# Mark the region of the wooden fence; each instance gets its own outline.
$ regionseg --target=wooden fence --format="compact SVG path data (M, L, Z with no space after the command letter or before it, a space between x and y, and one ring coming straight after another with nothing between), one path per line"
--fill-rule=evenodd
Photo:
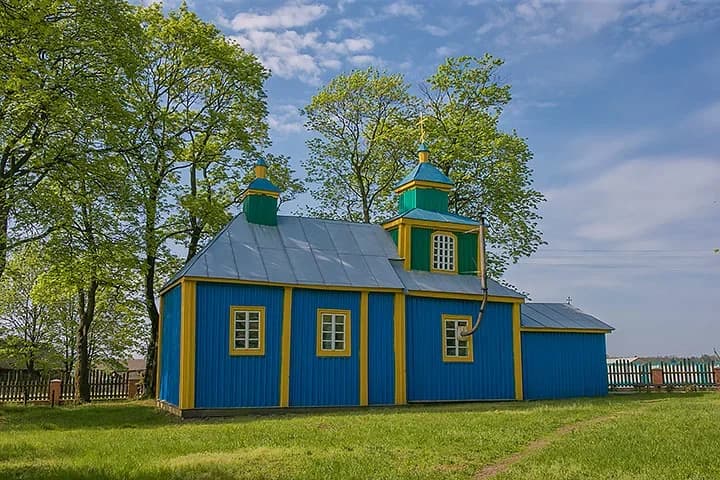
M682 360L678 362L663 362L653 365L649 363L635 364L626 360L619 360L607 365L608 375L608 383L610 390L633 388L637 389L654 387L659 388L663 387L667 389L688 387L701 388L707 388L720 387L720 362L694 362L690 360Z
M50 402L49 387L51 379L61 379L60 398L55 400L66 401L75 399L75 388L73 377L63 372L37 373L30 373L20 370L13 370L0 373L0 403L9 402L27 403L32 402ZM136 396L139 392L135 384L137 378L128 371L120 372L108 372L101 370L92 370L89 375L91 400L102 400L125 399Z

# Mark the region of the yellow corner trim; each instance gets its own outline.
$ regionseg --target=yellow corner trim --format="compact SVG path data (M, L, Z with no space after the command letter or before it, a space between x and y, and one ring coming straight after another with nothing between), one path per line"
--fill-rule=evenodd
M520 304L512 304L512 320L513 342L513 362L515 386L515 400L523 400L523 382L522 363L521 340L521 319Z
M414 290L411 290L406 293L410 296L431 298L450 299L481 301L483 297L481 294L469 294L445 292L418 291ZM505 303L524 303L524 298L511 297L493 296L491 294L488 298L488 302Z
M406 363L405 330L406 323L405 314L405 296L401 293L396 293L394 297L394 305L393 328L395 376L395 404L407 404L406 385Z
M400 186L393 191L397 194L399 194L403 192L412 188L419 188L439 190L447 192L451 191L453 187L452 185L424 180L413 180L409 182Z
M471 335L468 339L468 354L465 356L451 356L447 355L446 321L462 321L466 322L466 327L471 328L473 319L471 315L465 315L443 314L441 318L442 344L442 358L443 362L458 363L471 363L474 361L473 348L473 336Z
M519 330L522 332L533 333L576 333L599 334L606 334L611 333L611 330L601 329L590 329L568 328L558 328L536 327L523 327Z
M229 354L232 356L264 356L265 352L265 306L231 306L230 309L229 336ZM259 313L259 348L236 348L234 344L235 328L234 322L235 312L239 311L254 312Z
M359 403L362 407L368 405L368 371L369 327L368 323L369 319L368 311L369 305L369 296L368 292L361 292L360 303L360 346L359 359L360 363L359 367L359 378L360 382L359 389L360 394Z
M279 403L280 407L289 407L290 367L291 339L291 325L292 297L293 291L291 287L285 287L283 298L283 311L282 328L281 351L280 391L280 399Z
M350 310L332 309L317 309L317 326L316 349L316 353L318 357L351 357L351 314ZM322 316L325 314L340 315L344 315L344 349L340 350L326 350L322 349Z
M458 241L457 237L454 233L447 231L435 231L431 234L430 247L430 271L433 273L457 274L458 268ZM453 269L451 270L437 269L433 267L434 259L434 243L435 237L440 235L444 235L452 237L453 241Z
M180 367L179 406L180 410L194 408L195 392L195 358L196 336L196 286L195 281L184 279L181 283L181 294Z

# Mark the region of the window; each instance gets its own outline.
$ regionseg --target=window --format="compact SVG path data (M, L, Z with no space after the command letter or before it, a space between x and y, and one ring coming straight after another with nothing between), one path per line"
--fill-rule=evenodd
M472 336L461 336L459 331L463 328L470 328L472 323L472 316L448 315L442 315L443 343L443 361L448 362L473 362Z
M257 306L251 307L245 307L237 306L230 309L230 355L264 355L265 347L265 308Z
M456 270L455 249L456 240L454 235L450 233L441 232L432 234L432 271L446 271L453 272Z
M318 315L317 338L317 356L350 356L350 310L338 310L318 309Z

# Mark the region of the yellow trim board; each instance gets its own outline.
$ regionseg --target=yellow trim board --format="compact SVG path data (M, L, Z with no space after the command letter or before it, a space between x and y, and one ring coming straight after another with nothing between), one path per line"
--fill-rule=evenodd
M281 349L280 392L280 396L279 407L289 407L290 368L291 338L291 323L292 301L293 289L285 286L283 298L283 313L282 326Z
M473 337L471 334L467 341L468 354L464 356L448 356L446 349L447 345L446 328L446 321L461 321L466 322L466 328L471 328L473 319L472 316L468 315L442 314L441 318L442 358L443 362L454 363L474 363L473 344Z
M599 334L597 333L606 334L611 333L612 330L600 329L591 329L569 328L560 328L538 327L523 327L519 330L522 332L533 333L578 333Z
M180 374L179 397L179 409L185 409L194 408L195 390L195 358L196 336L196 286L195 281L184 279L181 284L181 308L180 349Z
M369 327L368 323L369 319L368 313L369 303L369 296L368 292L361 292L360 301L360 327L359 378L360 383L359 388L359 403L362 407L368 405L368 353Z
M317 324L316 347L316 353L318 357L351 357L351 314L350 310L338 309L327 309L319 308L317 311ZM343 315L345 316L343 324L344 338L344 350L326 350L322 349L322 319L323 315ZM333 344L336 339L333 338Z
M450 192L454 186L443 183L424 180L413 180L409 182L400 186L394 190L394 193L399 194L412 188L440 190L439 191Z
M229 354L232 356L265 356L265 324L266 312L264 306L230 306L229 339ZM236 348L234 344L235 328L235 313L239 311L252 312L259 312L259 347L255 349L251 348Z
M410 290L406 292L408 296L422 297L446 299L453 299L466 300L481 301L483 297L482 294L469 294L446 292L419 291L415 290ZM487 297L489 302L506 303L524 303L524 298L495 296L491 295Z
M419 227L424 227L439 230L448 230L459 233L472 233L478 229L480 225L470 225L451 222L446 222L422 220L413 219L402 217L382 224L382 227L387 230L400 225L405 225Z
M457 274L458 270L458 241L457 237L454 233L447 231L435 231L431 234L430 247L430 271L433 273ZM453 241L453 269L449 270L437 269L433 267L434 259L434 248L435 236L443 235L452 237Z
M393 327L395 378L395 404L407 404L406 379L406 359L405 336L406 315L405 308L405 296L401 293L396 293L394 297L394 306Z
M188 280L196 282L219 283L249 285L254 285L273 286L317 290L326 290L345 291L360 292L364 291L371 292L389 292L393 293L402 291L402 288L368 287L336 286L332 285L300 284L294 284L278 282L274 282L259 280L243 280L228 278L216 278L189 276L185 276L181 279L160 291L160 294L167 292L170 288L183 280Z
M523 400L523 381L522 362L521 339L521 305L517 303L512 305L512 321L513 343L513 357L515 396L515 400Z
M249 195L262 195L271 197L276 199L279 198L279 194L280 193L261 190L252 189L248 189L243 192L241 196L241 200L243 200Z

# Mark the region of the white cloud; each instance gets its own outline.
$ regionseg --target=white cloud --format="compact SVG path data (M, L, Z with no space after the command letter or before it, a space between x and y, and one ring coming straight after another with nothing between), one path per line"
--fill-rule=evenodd
M687 122L688 127L708 132L720 131L720 100L718 100L713 103L710 103L690 115Z
M293 105L280 105L280 106L273 108L268 116L268 123L271 129L276 133L281 134L296 133L303 130L303 120L298 107Z
M446 46L442 46L435 49L435 52L438 57L447 57L452 55L455 51L455 49Z
M362 66L376 64L380 63L379 59L371 55L354 55L349 58L350 63L356 66Z
M435 25L427 24L422 26L422 30L426 31L428 33L433 36L439 37L443 37L449 35L450 29L445 28Z
M284 29L305 26L317 20L325 15L329 10L326 5L318 4L288 3L278 8L267 14L243 12L236 15L227 25L237 31L248 30Z
M385 6L383 10L384 13L390 16L401 17L407 17L413 19L418 19L422 17L422 13L419 7L404 0L396 1Z

